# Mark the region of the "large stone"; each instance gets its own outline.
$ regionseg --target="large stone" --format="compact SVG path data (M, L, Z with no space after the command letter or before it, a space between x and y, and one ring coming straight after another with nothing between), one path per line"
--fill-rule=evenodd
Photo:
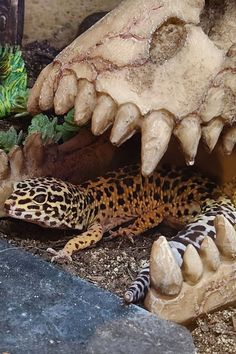
M118 297L87 282L64 272L57 267L42 260L18 248L11 247L1 240L0 250L0 353L7 352L12 354L43 353L51 354L56 353L104 354L109 353L151 353L194 353L194 348L190 334L185 328L170 322L161 319L136 306L125 306Z

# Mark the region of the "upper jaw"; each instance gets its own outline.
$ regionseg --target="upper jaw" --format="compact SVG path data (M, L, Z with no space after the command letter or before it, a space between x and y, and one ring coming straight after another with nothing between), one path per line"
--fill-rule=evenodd
M54 107L56 114L63 114L73 107L75 108L74 121L79 125L83 125L92 119L91 129L94 134L99 135L113 125L110 139L113 144L118 146L141 129L142 137L142 173L147 176L153 171L167 150L172 134L177 137L183 150L187 164L192 165L196 156L199 142L202 137L209 150L213 150L222 132L223 136L223 151L230 155L236 142L236 128L225 102L234 110L235 104L227 92L232 91L235 97L234 80L234 68L235 46L225 55L225 51L218 49L198 25L200 13L204 5L204 1L182 0L175 2L171 0L149 0L145 2L138 0L126 0L92 28L77 39L57 56L55 60L43 70L31 92L28 102L28 110L34 114L41 110L46 110ZM173 18L175 31L180 34L176 42L174 36L167 37L169 23ZM170 39L171 49L176 44L174 52L166 50ZM159 47L157 39L163 39L164 46ZM158 60L161 53L165 59L161 64ZM223 128L226 124L229 128L226 132Z

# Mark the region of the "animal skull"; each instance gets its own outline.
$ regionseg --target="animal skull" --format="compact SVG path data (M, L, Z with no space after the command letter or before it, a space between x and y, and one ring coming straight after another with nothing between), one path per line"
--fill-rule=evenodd
M160 317L180 323L186 323L207 312L212 311L235 301L236 295L236 233L235 229L230 222L221 215L217 215L215 219L216 238L215 243L210 237L206 236L201 246L199 254L191 244L187 246L183 259L183 265L181 270L176 262L168 244L164 236L161 236L153 245L151 254L150 265L151 287L145 299L145 307L152 312L158 314Z
M64 114L74 106L75 110L74 118L78 125L82 125L92 119L91 128L94 135L100 135L112 125L110 140L115 145L120 145L141 129L142 139L142 173L147 176L153 171L167 149L172 133L178 138L184 152L187 164L193 165L201 136L211 152L216 144L224 126L228 127L223 136L223 148L227 155L231 153L236 142L236 43L228 50L219 49L202 30L199 25L199 17L204 5L203 0L180 0L176 2L169 0L126 0L67 47L41 73L32 90L28 103L28 111L33 114L54 107L56 114Z

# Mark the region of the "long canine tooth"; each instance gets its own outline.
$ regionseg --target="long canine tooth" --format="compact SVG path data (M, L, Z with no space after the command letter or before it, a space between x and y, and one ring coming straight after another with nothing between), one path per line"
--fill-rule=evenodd
M189 244L186 249L183 258L183 263L182 267L183 275L185 281L190 283L195 284L199 281L203 273L203 265L200 257L197 251L194 247L193 245Z
M189 165L193 165L197 152L199 141L201 137L201 129L199 117L195 115L189 115L189 116L185 118L181 121L179 125L177 125L173 132L180 142L183 151L185 155L185 159L187 164Z
M4 150L1 150L0 148L0 181L1 181L7 178L7 177L9 173L10 172L9 167L8 157Z
M216 232L216 237L215 242L219 250L224 256L232 258L236 258L236 232L234 228L230 222L222 215L217 215L214 221Z
M162 111L154 111L146 116L142 122L142 129L141 127L142 135L142 146L141 150L142 166L142 175L150 175L154 170L166 151L170 140L174 125L174 121L172 117L169 113Z
M208 122L213 118L218 116L222 113L224 105L224 97L225 93L223 88L221 86L217 87L213 87L208 91L208 95L204 104L200 112L201 117L204 122Z
M83 125L88 122L91 117L91 116L96 104L96 91L94 85L90 82L85 79L83 79L78 81L78 91L77 95L75 99L75 108L74 121L79 125Z
M96 106L93 113L92 120L91 129L93 134L95 135L99 135L103 133L112 124L114 120L117 108L116 104L113 99L109 96L105 95L101 95L98 99Z
M45 67L41 72L35 83L33 87L30 91L30 93L27 104L27 108L28 112L32 115L35 115L40 112L39 101L39 99L42 87L45 81L52 69L53 65L53 63L51 63Z
M150 280L155 289L166 295L178 295L182 287L183 280L182 273L178 264L174 257L170 247L165 237L161 236L158 240L154 242L152 247L150 261Z
M207 125L202 127L202 136L205 143L208 147L210 151L211 152L214 148L218 140L222 130L224 126L224 124L223 120L219 117L219 118L214 119L207 124Z
M113 144L119 146L128 139L135 134L135 132L139 129L140 121L140 112L136 105L135 105L131 103L127 103L119 107L115 119L111 133L110 140Z
M62 76L58 85L57 91L56 91L54 99L54 103L55 113L59 115L65 114L66 113L74 106L75 98L77 94L77 80L76 76L72 73L70 73Z
M220 256L218 248L216 246L214 241L208 236L206 236L203 241L201 245L199 253L200 253L201 258L208 268L210 270L216 271L220 265Z
M229 155L231 154L236 143L236 125L232 127L228 129L228 130L223 136L223 144L222 142L224 152Z
M58 83L58 79L60 71L60 64L58 63L54 63L52 67L52 68L43 82L39 98L39 106L42 111L50 109L53 107L54 95L55 92L57 88Z

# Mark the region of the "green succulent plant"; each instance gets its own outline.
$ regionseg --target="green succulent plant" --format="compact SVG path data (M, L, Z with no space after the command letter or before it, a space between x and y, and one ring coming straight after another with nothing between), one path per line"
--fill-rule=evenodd
M10 127L8 131L0 131L0 149L4 150L7 154L15 145L21 145L23 140L23 133L21 130L18 134L14 127Z
M31 124L28 128L28 133L29 135L35 132L41 132L43 141L44 143L55 142L57 143L60 139L64 142L74 136L78 132L79 128L74 122L73 119L74 114L74 110L70 110L64 118L63 124L58 124L58 118L54 117L51 119L47 116L43 114L38 114L32 118Z
M4 47L0 46L0 118L3 118L11 114L21 115L26 114L26 104L28 96L27 81L27 75L23 58L19 47L14 47L6 46Z

